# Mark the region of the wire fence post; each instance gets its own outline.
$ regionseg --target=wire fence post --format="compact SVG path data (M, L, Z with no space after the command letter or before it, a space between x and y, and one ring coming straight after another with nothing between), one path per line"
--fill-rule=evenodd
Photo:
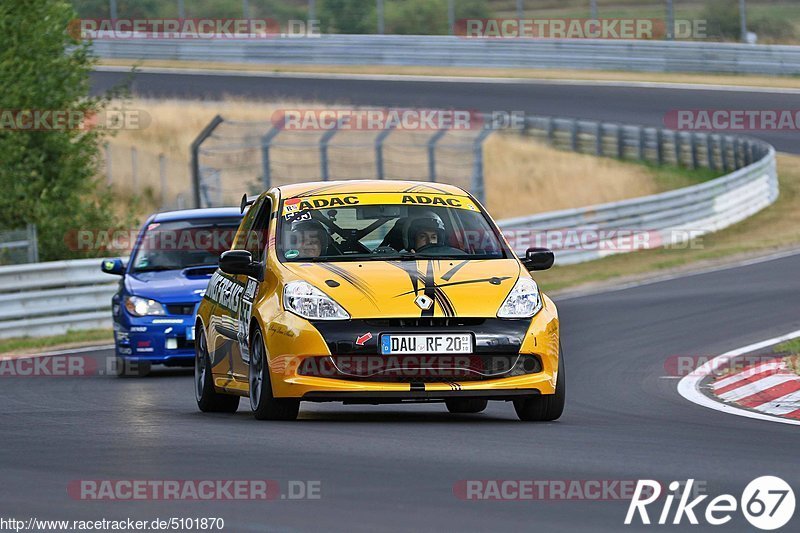
M438 141L445 135L448 130L444 128L440 129L430 137L427 143L428 161L428 169L429 181L433 182L437 181L436 167L435 146Z
M578 119L573 119L571 126L571 150L577 153L578 149Z
M485 140L494 130L488 127L484 127L481 132L475 140L473 144L473 168L471 189L472 194L476 197L481 204L485 204L485 192L483 166L483 145Z
M106 166L106 175L107 185L111 186L113 182L112 161L112 153L110 143L106 142L104 145L105 158Z
M395 127L397 122L392 122L388 127L383 130L376 136L375 143L375 153L377 177L379 179L385 179L384 169L383 146L385 140Z
M320 139L319 143L321 174L322 181L329 181L329 166L328 149L330 141L337 132L341 126L349 121L349 117L342 117L337 122L335 127L325 132Z
M262 164L262 184L265 190L268 190L271 186L272 177L271 176L271 168L270 151L272 143L275 138L282 130L281 122L277 125L275 125L261 138Z
M36 225L29 223L26 228L27 233L28 249L27 247L28 257L28 263L35 263L39 262L38 251L38 241L37 230Z
M623 125L617 125L617 139L616 137L617 145L617 158L621 160L625 158L625 130Z
M161 207L162 209L166 206L167 202L167 192L166 163L166 158L164 154L160 153L158 157L159 161L159 170L161 193Z
M595 136L596 134L595 141L595 155L599 157L603 156L603 138L604 130L602 122L597 122L596 127Z
M220 115L216 115L211 121L200 133L194 140L191 145L191 170L194 199L194 207L198 208L202 207L201 201L200 182L199 148L202 144L224 120Z
M698 150L697 141L697 134L693 132L690 134L691 150L692 168L696 170L699 166Z
M134 195L138 194L138 159L137 151L136 147L131 146L131 159L132 181L132 185Z
M729 170L729 161L727 151L727 139L725 135L720 135L720 150L722 166L723 171L727 173Z
M641 125L638 129L638 160L645 160L646 148L646 129Z
M716 170L716 161L714 155L714 151L713 134L706 134L706 142L707 162L708 168L713 171Z
M657 155L656 159L659 166L663 165L664 157L663 132L660 128L656 128L656 151Z

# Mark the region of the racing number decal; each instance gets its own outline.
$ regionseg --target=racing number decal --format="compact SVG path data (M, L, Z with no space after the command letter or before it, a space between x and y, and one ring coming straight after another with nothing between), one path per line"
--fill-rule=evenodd
M241 357L244 362L249 364L249 325L252 312L252 306L257 289L258 283L255 279L248 278L246 288L241 298L238 315L237 334Z

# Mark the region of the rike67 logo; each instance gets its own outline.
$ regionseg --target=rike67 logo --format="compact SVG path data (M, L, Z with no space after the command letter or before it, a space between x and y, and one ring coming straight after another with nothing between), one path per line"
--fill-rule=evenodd
M751 481L745 488L739 500L729 494L722 494L706 502L707 495L698 495L691 499L694 479L690 479L684 484L677 481L671 482L668 487L670 492L665 497L659 513L651 518L648 512L648 506L655 503L662 495L662 485L654 480L638 480L624 523L628 525L639 523L649 525L654 522L660 525L670 524L679 525L685 517L689 524L696 525L700 523L699 518L704 519L706 523L714 526L726 524L732 520L734 514L739 510L753 527L762 530L775 530L784 526L791 520L795 509L795 496L791 486L782 479L774 476L762 476ZM650 511L658 511L657 504L651 506ZM673 511L673 504L677 498L677 503ZM682 486L682 492L678 493Z

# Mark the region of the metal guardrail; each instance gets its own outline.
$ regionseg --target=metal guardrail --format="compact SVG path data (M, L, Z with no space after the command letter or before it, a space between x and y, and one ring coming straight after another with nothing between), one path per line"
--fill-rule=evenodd
M102 328L111 328L110 303L119 281L100 271L100 259L82 259L0 267L0 338L57 335L72 330Z
M692 167L706 167L730 173L719 178L689 187L660 194L589 207L544 213L500 221L499 226L506 232L522 229L531 233L577 231L581 237L579 245L555 250L557 263L562 265L588 261L631 249L616 246L614 230L647 232L651 247L676 243L682 239L722 229L748 217L774 202L779 195L774 147L758 140L717 134L692 133L571 119L529 116L522 133L572 151ZM0 338L25 335L38 336L57 334L72 329L111 327L110 300L117 287L116 281L100 271L100 259L87 259L0 267ZM517 254L523 254L530 243L511 240Z
M92 44L93 54L106 59L208 61L233 63L315 65L373 65L532 68L544 69L548 68L650 72L704 72L775 75L800 75L800 46L678 41L563 39L499 39L446 36L382 35L323 35L319 37L246 39L203 39L189 40L167 39L139 39L95 40Z

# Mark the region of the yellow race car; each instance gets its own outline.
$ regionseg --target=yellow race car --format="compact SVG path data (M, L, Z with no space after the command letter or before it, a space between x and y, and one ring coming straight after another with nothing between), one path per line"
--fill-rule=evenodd
M555 259L549 250L532 247L520 261L488 214L470 194L454 186L419 182L354 180L290 185L273 188L253 200L244 197L241 210L246 211L230 251L224 252L200 304L195 323L195 389L198 406L203 412L235 412L241 396L248 397L256 419L289 420L297 418L300 401L357 403L444 402L451 413L477 413L485 410L488 400L511 401L521 420L556 420L562 413L565 400L565 378L556 305L540 291L528 271L549 269Z

